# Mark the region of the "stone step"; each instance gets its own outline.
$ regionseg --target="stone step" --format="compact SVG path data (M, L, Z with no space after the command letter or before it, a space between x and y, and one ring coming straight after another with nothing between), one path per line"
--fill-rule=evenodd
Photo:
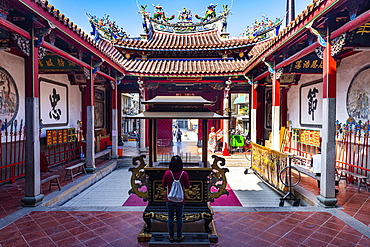
M187 246L196 247L200 246L202 247L206 246L210 246L210 243L208 239L208 234L206 233L183 233L184 237L185 237L183 241L181 242L170 242L168 238L168 233L152 233L152 236L150 241L149 242L149 246L153 247L168 246Z

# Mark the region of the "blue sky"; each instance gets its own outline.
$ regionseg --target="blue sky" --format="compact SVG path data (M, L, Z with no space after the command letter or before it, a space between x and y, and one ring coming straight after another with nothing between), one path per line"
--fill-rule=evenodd
M113 0L104 0L100 1L94 0L49 0L48 2L60 11L87 33L90 33L91 29L90 25L86 16L85 11L98 17L103 17L105 13L110 15L111 20L114 20L121 27L132 37L137 37L142 32L142 19L138 12L137 1L139 5L148 5L147 11L153 14L154 10L152 4L156 5L160 4L168 15L177 15L179 10L185 7L191 10L193 14L202 15L209 3L218 4L216 11L218 13L222 11L222 5L231 5L232 0L213 1L207 0L143 0ZM261 20L263 14L272 19L283 16L286 11L286 0L234 0L233 5L231 10L232 14L228 18L228 31L231 36L239 36L247 27L253 23L255 19ZM312 3L312 0L295 0L295 12L296 16L302 12L307 6ZM175 19L170 22L174 22Z

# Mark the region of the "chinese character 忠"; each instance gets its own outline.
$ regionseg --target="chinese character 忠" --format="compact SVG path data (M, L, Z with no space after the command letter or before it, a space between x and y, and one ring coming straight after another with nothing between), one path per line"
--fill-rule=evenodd
M56 109L56 107L58 103L60 100L60 95L58 94L57 93L55 88L53 88L53 92L50 96L49 94L49 99L52 109L49 113L49 118L52 119L60 120L61 113L61 109Z

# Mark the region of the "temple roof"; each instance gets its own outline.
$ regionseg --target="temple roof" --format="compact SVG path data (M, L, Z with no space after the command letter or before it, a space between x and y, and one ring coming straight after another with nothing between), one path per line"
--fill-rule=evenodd
M123 55L116 51L112 44L106 41L102 41L98 42L96 41L81 29L62 13L52 5L49 4L47 0L30 0L39 6L54 17L56 21L58 21L68 29L74 33L78 36L84 41L85 41L108 57L113 61L120 66L120 61Z
M202 76L226 76L241 75L247 62L246 60L239 60L229 59L225 60L221 59L155 59L143 60L124 60L122 63L128 75L141 76L177 76L181 77Z
M235 38L231 39L224 39L220 37L220 32L217 30L210 31L193 33L180 34L155 31L149 40L129 39L119 41L112 43L119 49L145 50L162 51L187 50L219 50L243 48L250 46L256 43L257 39L250 39L246 37Z
M292 21L275 37L269 40L263 42L259 45L254 46L254 48L251 52L252 58L248 61L245 73L247 73L253 69L253 64L260 62L261 59L266 56L267 53L275 50L277 46L279 46L288 39L293 37L293 33L296 37L299 32L309 32L305 28L301 28L311 21L314 16L317 17L323 8L322 6L320 10L320 5L326 0L313 0L313 3L307 6L308 7Z

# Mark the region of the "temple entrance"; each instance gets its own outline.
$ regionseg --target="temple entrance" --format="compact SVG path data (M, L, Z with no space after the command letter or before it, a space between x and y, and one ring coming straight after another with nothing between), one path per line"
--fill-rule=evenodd
M184 161L199 160L201 156L201 151L199 147L197 147L198 139L198 119L172 119L172 130L166 130L166 132L171 132L172 138L170 145L168 141L165 144L162 139L158 139L158 149L157 153L159 158L158 159L162 161L169 160L174 155L178 155L183 158Z

